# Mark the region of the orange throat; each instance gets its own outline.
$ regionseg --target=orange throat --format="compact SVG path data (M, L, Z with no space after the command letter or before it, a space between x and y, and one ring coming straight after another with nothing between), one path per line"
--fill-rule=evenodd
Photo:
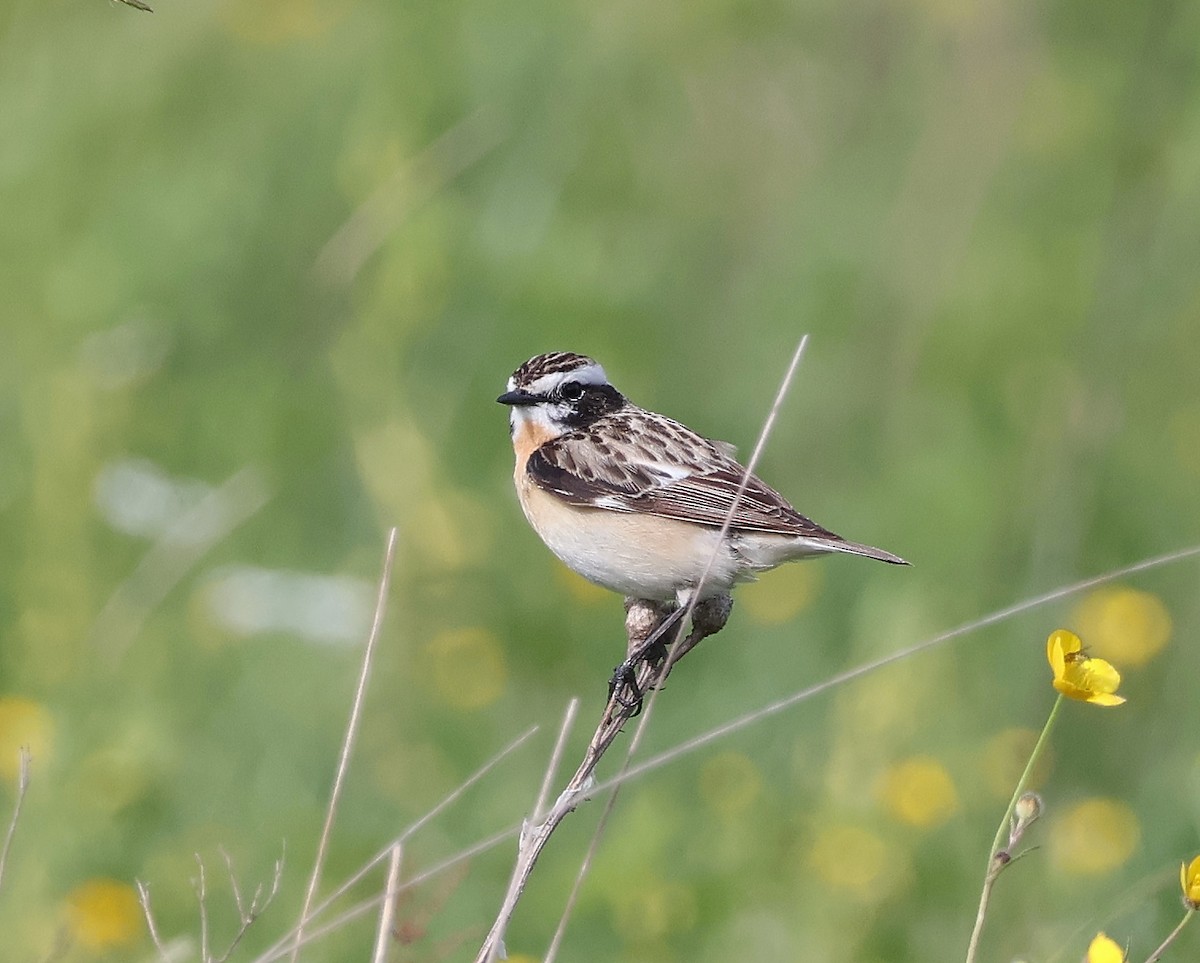
M518 479L523 475L526 463L534 451L555 436L546 426L534 421L522 419L518 425L512 439L516 458L515 475Z

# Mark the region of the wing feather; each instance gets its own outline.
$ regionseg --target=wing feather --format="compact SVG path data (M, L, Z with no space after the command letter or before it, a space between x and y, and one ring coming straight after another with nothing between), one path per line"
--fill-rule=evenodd
M751 474L741 497L737 497L746 471L730 454L731 446L706 439L672 420L639 410L637 418L607 419L543 444L529 458L526 469L535 484L572 504L625 513L644 513L720 528L733 506L731 529L840 540L837 536L797 512L782 495Z

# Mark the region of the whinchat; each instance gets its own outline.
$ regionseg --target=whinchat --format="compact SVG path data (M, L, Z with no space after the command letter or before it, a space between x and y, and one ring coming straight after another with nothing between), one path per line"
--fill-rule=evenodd
M731 586L786 562L829 553L847 553L904 565L904 559L881 549L845 540L798 513L786 499L736 461L731 445L705 438L676 421L634 405L609 383L603 368L591 358L566 351L534 356L515 370L498 402L510 407L510 426L516 457L514 479L521 506L530 524L553 553L575 572L601 586L633 598L684 605L728 592Z

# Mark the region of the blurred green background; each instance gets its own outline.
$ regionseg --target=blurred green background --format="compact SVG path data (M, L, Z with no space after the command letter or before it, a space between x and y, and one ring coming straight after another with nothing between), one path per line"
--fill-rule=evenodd
M592 353L631 398L749 451L798 337L813 337L760 472L823 525L911 558L907 571L842 557L788 568L742 590L730 626L682 662L657 705L645 752L653 752L849 667L1046 589L1200 540L1200 4L1170 0L1009 3L951 0L385 3L374 0L159 0L152 15L118 4L11 1L0 8L0 526L0 813L12 811L17 745L33 747L33 777L0 894L3 959L153 959L131 883L148 882L162 933L182 960L196 955L195 854L207 864L214 947L227 943L235 924L220 846L249 890L287 846L281 893L234 958L250 959L286 930L299 912L359 666L388 526L401 530L388 616L325 877L329 890L531 724L541 732L409 842L403 864L411 877L527 813L568 698L584 698L568 758L578 758L623 643L620 600L568 576L526 527L512 494L505 414L493 401L518 362L551 348ZM919 961L962 958L991 833L1053 697L1042 646L1064 624L1125 671L1122 709L1068 704L1040 782L1049 812L1032 836L1043 847L1001 880L983 958L1076 961L1101 926L1143 959L1180 914L1174 867L1200 850L1199 564L1193 559L1031 612L836 689L642 778L622 795L568 933L564 959ZM494 917L515 852L511 841L417 887L402 903L394 960L468 959ZM508 935L516 960L544 953L600 807L575 814L547 850ZM304 960L366 959L375 923L367 916L312 945ZM1198 953L1200 932L1188 931L1175 958ZM381 868L353 896L379 892Z

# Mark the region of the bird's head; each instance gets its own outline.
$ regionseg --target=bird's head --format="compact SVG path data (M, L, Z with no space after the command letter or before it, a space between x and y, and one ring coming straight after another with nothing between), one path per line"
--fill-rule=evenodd
M627 402L617 390L609 384L603 368L591 358L570 352L552 352L533 357L521 365L508 380L506 392L496 399L500 403L510 406L510 424L514 432L524 422L552 437L583 427L600 417L624 406Z

